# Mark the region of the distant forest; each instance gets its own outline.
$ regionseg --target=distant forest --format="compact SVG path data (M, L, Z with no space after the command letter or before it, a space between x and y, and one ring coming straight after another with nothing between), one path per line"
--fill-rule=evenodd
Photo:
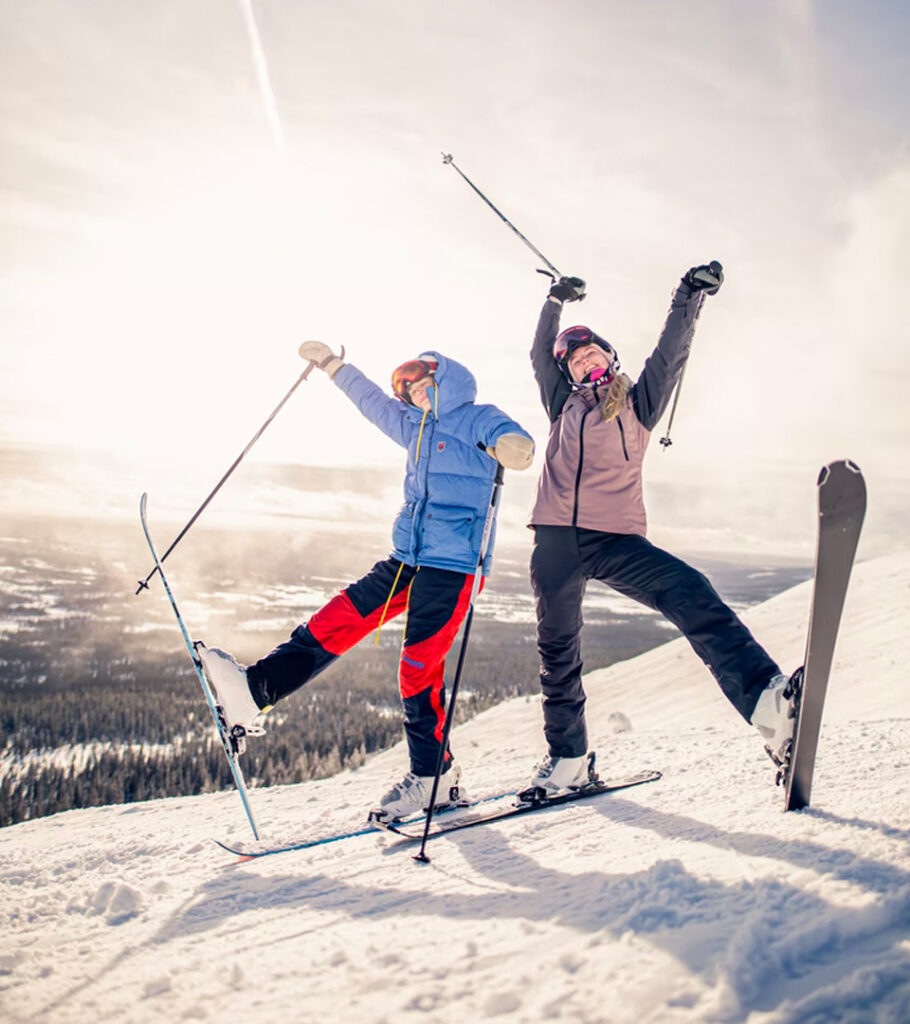
M188 656L179 652L154 663L118 658L92 665L90 677L2 689L0 726L8 769L0 780L0 826L70 809L208 792L231 787L233 783ZM397 689L397 639L391 633L377 650L369 639L343 657L320 677L277 706L265 719L266 737L250 740L242 763L249 782L258 787L325 777L362 763L367 755L396 744L404 735ZM505 698L538 692L536 652L527 627L477 620L472 631L455 721L464 720ZM50 753L83 749L81 762L58 763ZM666 631L651 625L649 638L638 636L641 650L666 637ZM528 750L529 761L540 752Z
M157 665L134 663L127 659L93 667L93 678L63 683L46 681L39 686L3 688L0 722L5 758L12 768L0 778L0 826L74 808L213 792L233 783L187 654L162 658ZM366 756L396 743L403 736L396 681L398 645L390 635L377 650L366 640L320 677L281 703L265 720L266 736L250 740L243 768L252 785L270 785L328 776L362 763ZM507 697L537 692L536 653L525 628L478 621L473 629L456 717L461 722ZM84 748L82 763L56 764L48 752Z
M207 792L232 787L232 780L174 617L156 580L148 593L134 598L135 580L149 560L136 524L95 524L50 519L11 525L0 544L0 826L76 808ZM193 636L230 649L242 661L261 656L337 589L386 553L385 541L369 536L306 533L232 534L200 530L168 573ZM242 764L253 787L331 776L403 738L396 672L401 629L396 622L384 628L377 646L371 636L265 717L267 736L251 740ZM479 601L460 691L457 721L510 697L538 693L538 666L525 551L501 551L490 584ZM607 592L598 588L586 610L585 671L635 656L675 635L658 615L602 598ZM805 568L751 571L718 563L711 574L723 594L740 605L759 601L806 576ZM450 657L449 678L456 662L457 646ZM541 751L528 750L529 762Z

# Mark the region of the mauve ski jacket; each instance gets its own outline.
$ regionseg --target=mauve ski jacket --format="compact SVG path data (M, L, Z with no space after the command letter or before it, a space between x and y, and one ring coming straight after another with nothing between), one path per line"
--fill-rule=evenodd
M553 358L553 345L558 333L562 304L547 299L541 312L530 358L543 403L551 421L545 460L528 525L574 526L611 533L646 535L647 523L642 490L642 463L652 430L664 412L687 359L703 295L683 282L674 291L666 322L655 349L628 394L618 418L605 423L599 409L606 387L573 389Z
M439 363L435 372L437 407L425 415L421 410L389 396L358 369L347 363L335 375L333 381L354 403L362 414L407 451L404 503L393 525L393 556L406 564L439 568L471 574L476 573L482 536L496 469L496 460L486 453L504 434L530 435L494 405L475 405L476 381L466 366L429 349L425 354ZM494 542L492 533L483 569L488 574Z

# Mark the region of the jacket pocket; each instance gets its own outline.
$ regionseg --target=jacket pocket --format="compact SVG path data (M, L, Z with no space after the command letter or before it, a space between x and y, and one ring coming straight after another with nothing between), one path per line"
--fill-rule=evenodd
M413 503L404 503L394 523L392 534L392 540L395 550L407 553L411 551L415 507Z
M431 508L424 517L421 550L426 556L456 560L472 559L475 545L475 525L478 519L476 510L467 507L449 506Z

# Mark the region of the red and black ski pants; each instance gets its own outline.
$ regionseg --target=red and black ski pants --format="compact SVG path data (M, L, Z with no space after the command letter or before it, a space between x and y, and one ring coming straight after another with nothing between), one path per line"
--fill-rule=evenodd
M545 732L551 756L581 756L587 752L580 634L583 625L582 602L588 580L595 579L660 613L678 627L715 678L727 698L748 722L760 693L779 668L702 573L638 535L618 534L564 526L536 526L530 569L532 586L536 597L538 649L540 658Z
M403 704L411 771L426 777L435 773L445 721L444 669L446 657L469 607L474 575L430 567L413 567L391 558L378 562L364 577L344 589L291 634L289 640L247 669L253 696L262 708L274 704L311 680L383 622L405 612L407 616L399 665L399 688ZM452 756L447 750L444 771Z

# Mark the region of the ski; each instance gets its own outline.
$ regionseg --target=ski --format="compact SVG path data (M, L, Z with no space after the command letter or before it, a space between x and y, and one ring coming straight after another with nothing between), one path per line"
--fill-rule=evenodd
M238 741L229 734L219 712L215 697L205 675L196 648L196 644L191 639L162 567L160 559L150 533L147 518L147 494L143 493L140 502L140 518L143 531L168 599L176 617L213 720L248 820L255 838L259 840L259 832L250 802L242 770L237 760L238 753L242 752Z
M614 779L593 781L578 789L549 798L533 801L517 802L514 793L499 799L512 801L503 807L479 811L444 820L433 826L427 836L428 839L459 830L504 820L517 816L656 781L661 778L661 771L647 770L630 775ZM409 823L374 821L373 826L409 841L421 841L424 837L424 828L412 829Z
M811 604L805 660L797 697L797 720L791 752L779 769L778 782L783 782L786 790L785 811L800 809L809 805L820 727L830 671L849 580L866 508L866 486L859 466L848 460L840 460L823 467L818 480L818 531L813 595Z
M657 780L662 774L656 771L646 771L624 778L591 784L582 789L554 798L531 803L515 804L515 791L500 792L455 806L440 808L435 812L434 819L442 817L443 821L430 832L430 837L450 831L511 817L515 815L565 803ZM425 816L421 814L395 823L384 823L373 820L361 827L352 830L274 846L251 847L245 844L236 845L217 839L212 840L218 847L244 861L250 861L273 855L309 849L375 833L376 829L395 834L407 841L422 839ZM457 812L470 811L506 800L513 801L506 807L490 812L459 816ZM419 833L410 829L415 826L421 827Z
M246 845L233 845L218 839L213 839L214 843L227 852L238 856L243 860L252 860L277 854L303 850L375 833L375 823L369 822L359 828L344 832L291 842L286 844L271 846L250 847ZM511 793L502 792L450 806L438 808L435 812L436 816L449 814L463 809L476 807L511 795ZM397 824L407 825L421 823L425 820L424 815L420 813Z
M287 852L299 851L371 834L375 831L372 826L368 826L346 832L275 846L255 848L248 848L242 845L236 846L218 839L213 838L213 842L220 848L228 853L236 856L242 861L248 861Z
M315 839L306 839L277 846L253 848L246 846L233 846L218 839L211 840L214 844L244 860L255 860L261 857L270 857L277 853L292 853L296 850L307 850L314 846L326 846L330 843L339 843L347 839L355 839L359 836L373 836L376 830L375 822L371 821L344 833L339 833L329 836L320 836ZM482 797L478 800L470 800L447 807L437 807L435 814L450 814L454 811L461 811L471 807L478 807L482 804L488 804L495 800L500 800L513 794L509 793L494 793L487 797ZM405 825L416 824L425 820L423 813L396 823Z

